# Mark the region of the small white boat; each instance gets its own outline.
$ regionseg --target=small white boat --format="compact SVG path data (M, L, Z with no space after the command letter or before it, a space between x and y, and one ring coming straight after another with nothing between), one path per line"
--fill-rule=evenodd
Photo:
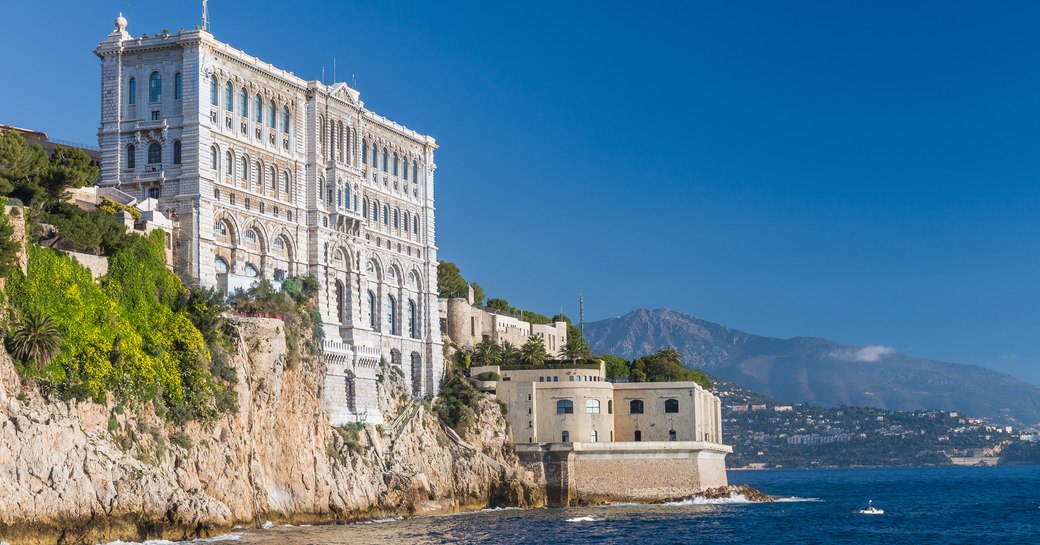
M859 514L870 515L883 515L885 510L872 506L872 500L868 500L868 506L865 508L855 512Z

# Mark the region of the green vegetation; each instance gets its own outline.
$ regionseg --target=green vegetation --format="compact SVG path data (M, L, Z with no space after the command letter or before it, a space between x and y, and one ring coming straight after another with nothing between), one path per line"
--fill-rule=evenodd
M177 421L214 418L223 409L234 408L228 373L213 373L210 348L194 321L189 309L193 308L207 315L220 312L196 296L192 308L185 303L194 298L164 263L164 232L154 231L149 238L129 235L125 246L111 256L108 274L97 284L89 271L64 254L29 244L29 274L14 273L8 286L9 301L15 315L23 318L7 339L7 345L17 357L34 362L18 365L23 374L36 380L44 392L58 395L65 399L92 399L103 403L110 391L118 402L128 404L154 402L158 413ZM47 316L60 334L61 350L51 358L35 358L24 349L19 349L18 330L32 316Z
M10 344L14 355L34 365L38 369L50 362L59 352L61 348L61 333L49 317L37 311L30 311L13 325L10 338Z
M17 255L20 246L13 240L14 230L10 219L4 210L7 199L4 197L0 197L0 278L8 278L16 267ZM16 218L22 220L20 215Z
M520 349L520 361L525 364L530 365L539 365L543 363L549 358L543 342L539 337L534 336L530 336Z
M247 290L234 294L231 300L232 309L246 314L277 315L284 321L287 347L287 366L292 369L307 356L320 353L323 337L322 321L316 306L315 298L320 288L318 280L311 276L287 278L282 284L282 290L276 290L273 284L266 278L262 278Z
M478 400L482 394L472 386L459 369L453 368L446 373L441 394L436 400L433 408L438 417L448 425L457 430L471 425L475 420L475 411Z
M510 305L507 300L500 298L487 299L485 305L486 293L482 286L474 282L470 283L463 277L459 268L454 262L440 261L437 272L439 291L439 296L443 298L465 298L469 287L473 289L474 295L474 304L494 311L510 315L534 324L549 324L553 321L545 315L517 308Z
M10 130L0 133L0 195L16 197L28 205L49 210L59 203L66 189L91 185L96 181L98 174L97 167L92 166L90 158L81 149L58 146L49 158L38 145L29 146L19 133Z
M475 377L477 380L484 381L497 381L501 380L501 376L497 373L492 371L488 371L479 374Z
M681 361L681 353L673 348L663 348L656 353L633 360L629 366L629 381L634 382L664 382L693 381L708 390L712 389L712 380L704 373L683 367Z
M607 354L609 355L598 355L594 357L604 361L607 380L615 381L618 380L628 380L630 376L629 362L618 356Z

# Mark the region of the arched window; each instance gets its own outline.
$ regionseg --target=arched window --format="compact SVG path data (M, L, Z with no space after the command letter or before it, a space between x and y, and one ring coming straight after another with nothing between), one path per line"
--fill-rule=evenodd
M241 179L246 183L248 189L248 183L250 176L250 166L251 162L248 155L244 155L242 160Z
M409 177L408 161L406 157L404 160L403 173L403 177L406 182L409 178Z
M362 216L366 218L368 217L368 200L369 199L365 198L362 201Z
M591 442L598 442L598 434L596 430L592 430L590 433L590 438Z
M338 158L342 162L344 158L345 145L344 138L344 128L342 122L337 122L338 132L338 140L337 144Z
M234 173L234 162L235 162L233 153L229 149L225 154L225 173L227 177L232 177Z
M128 82L128 104L132 105L136 104L136 82L135 78L131 77Z
M665 413L679 413L679 403L677 399L667 399L665 402Z
M630 403L630 414L644 414L644 405L642 400L632 400Z
M570 441L570 436L569 431L563 431L562 434L562 442L567 443L571 442Z
M321 202L324 191L324 182L323 178L318 178L317 185L317 201Z
M417 215L413 222L413 233L418 235L419 231L419 219Z
M320 154L325 156L326 152L326 142L325 140L326 136L325 123L323 118L319 116L318 121L318 132L320 143Z
M283 171L283 177L282 190L287 196L290 190L290 176L288 171Z
M343 207L350 209L350 188L348 184L344 190L343 201Z
M635 430L634 435L634 441L639 442L642 440L642 435L640 430Z
M586 399L586 405L585 409L587 414L600 414L600 401L596 399Z
M398 156L396 152L393 155L393 168L392 172L394 176L398 176Z
M367 294L368 298L369 314L370 322L370 326L374 331L377 327L376 310L376 301L375 294L370 289Z
M268 190L273 191L275 190L277 180L276 179L276 171L274 165L269 166L267 179L268 185Z
M131 169L135 168L136 164L136 149L134 144L129 144L126 149L126 168Z
M374 167L378 167L378 150L377 145L374 141L372 147L372 166Z
M223 259L219 257L216 257L214 263L217 274L226 274L229 268L227 262Z
M248 109L249 109L247 89L243 86L240 91L240 116L248 118Z
M409 231L409 214L406 210L403 215L403 221L402 225L403 229L406 233Z
M342 282L337 279L335 283L337 310L337 318L342 324L345 320L344 288Z
M389 171L388 170L388 151L385 147L383 150L382 165L382 170L385 172Z
M219 175L219 149L215 146L211 146L211 169L213 170L215 175Z
M388 297L388 318L389 334L395 335L399 333L397 329L396 318L397 307L396 306L396 300L392 295Z
M271 129L276 129L276 106L274 100L269 100L268 117L268 124Z
M181 164L182 145L180 140L173 140L173 164Z
M251 278L259 276L259 272L256 267L251 264L246 264L245 269L245 276Z
M374 222L378 222L379 208L379 202L377 201L373 201L372 212L372 219Z
M413 181L417 184L419 180L417 168L417 162L413 160Z
M273 245L274 249L279 250L284 250L285 248L285 244L284 240L282 236L277 236L273 242Z
M149 78L149 103L159 102L161 98L161 76L157 71L153 71Z
M245 233L244 237L246 242L250 244L254 244L257 242L257 238L256 233L253 229L248 229Z
M214 74L210 79L210 101L211 105L216 106L218 105L218 82L217 78Z
M161 145L158 143L154 142L149 145L148 150L148 164L157 164L161 163L162 158Z
M669 441L673 442L678 440L677 439L677 432L674 430L670 430L668 433Z
M557 376L553 376L552 379L553 382L558 382L559 377Z
M227 235L227 227L223 220L217 220L214 224L214 231L216 235L222 237Z
M225 85L225 107L228 112L233 112L233 85L229 80Z
M182 74L179 72L175 73L175 78L174 99L178 100L182 99L182 84L183 86L182 78Z
M416 306L415 301L410 299L409 302L408 325L409 329L409 336L412 338L419 338L418 332L417 321L417 317Z
M393 212L393 219L392 223L394 228L399 228L399 209L395 208Z
M388 226L389 222L389 210L388 205L383 205L383 224Z
M572 400L562 399L557 401L556 406L556 414L573 414L574 410L574 404Z
M255 97L255 102L254 106L255 110L255 120L258 124L262 124L263 118L262 96L258 93Z
M367 164L367 154L368 156L367 140L368 139L364 138L362 140L362 164Z
M257 189L258 191L262 190L264 181L264 174L261 162L259 160L255 162L255 170L257 173Z
M288 104L283 107L283 115L282 132L288 133L290 126L290 114Z

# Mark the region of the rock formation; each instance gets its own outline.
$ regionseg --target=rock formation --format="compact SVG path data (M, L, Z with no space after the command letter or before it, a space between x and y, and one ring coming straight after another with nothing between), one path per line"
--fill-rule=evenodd
M256 526L267 522L313 522L351 520L379 516L441 513L499 505L530 507L543 505L542 492L529 474L520 469L507 444L505 424L497 403L482 400L476 423L460 435L443 427L425 403L398 398L384 426L333 428L321 407L319 385L324 372L314 358L288 369L282 322L268 318L239 319L240 348L235 359L239 410L212 422L176 426L157 417L152 406L135 407L45 399L34 387L22 385L10 359L0 349L0 540L14 545L44 543L91 543L152 538L183 539L225 532L235 525Z

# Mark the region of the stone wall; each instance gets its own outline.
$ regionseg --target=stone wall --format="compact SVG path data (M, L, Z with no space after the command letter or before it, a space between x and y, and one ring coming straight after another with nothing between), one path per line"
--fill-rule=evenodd
M547 504L556 507L633 502L661 502L685 499L710 489L727 486L725 455L733 451L729 446L700 442L627 442L623 443L553 443L537 445L517 445L517 454L528 469L545 480Z

